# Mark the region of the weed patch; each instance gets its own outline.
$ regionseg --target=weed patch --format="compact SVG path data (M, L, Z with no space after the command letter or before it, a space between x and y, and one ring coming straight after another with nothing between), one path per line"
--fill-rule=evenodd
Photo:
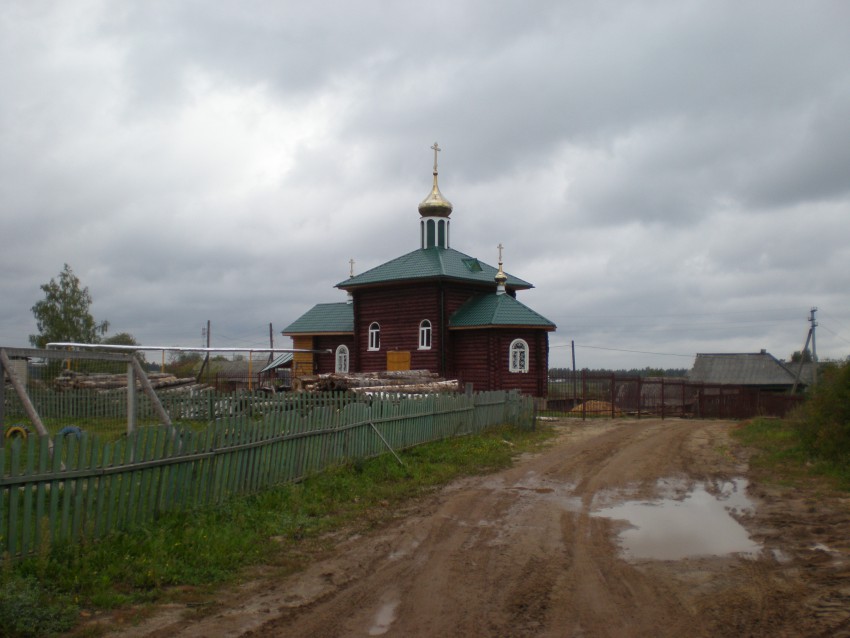
M0 610L33 609L15 614L41 623L37 634L8 633L12 636L48 635L68 628L69 618L76 618L80 608L90 611L178 598L188 590L205 590L237 578L245 566L266 564L288 572L299 568L330 533L345 528L368 529L390 518L400 504L461 476L485 473L508 467L517 454L536 448L553 436L553 429L543 426L533 431L497 428L476 436L460 437L422 445L400 453L401 463L389 453L373 459L352 461L302 481L231 501L219 507L164 515L153 524L127 532L116 533L96 542L83 542L74 547L50 548L16 565L6 565L0 576ZM3 622L0 627L17 627Z

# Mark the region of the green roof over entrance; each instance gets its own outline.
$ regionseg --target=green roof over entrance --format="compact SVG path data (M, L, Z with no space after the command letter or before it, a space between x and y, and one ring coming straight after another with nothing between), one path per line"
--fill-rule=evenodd
M436 247L416 250L338 283L335 287L347 290L363 286L410 280L433 279L444 279L485 284L495 287L496 268L453 249ZM513 289L526 289L533 288L532 284L517 277L507 274L506 287Z
M299 334L353 334L354 329L353 312L352 304L343 302L331 303L318 304L308 311L298 319L282 330L284 335Z
M449 329L474 328L508 326L524 326L549 330L555 330L555 324L507 294L490 293L473 297L458 309L449 319Z

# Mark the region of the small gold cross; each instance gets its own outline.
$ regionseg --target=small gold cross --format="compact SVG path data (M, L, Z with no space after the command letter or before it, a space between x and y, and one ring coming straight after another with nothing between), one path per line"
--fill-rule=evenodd
M432 146L430 148L434 150L434 172L436 175L437 171L437 153L442 150L439 146L437 142Z

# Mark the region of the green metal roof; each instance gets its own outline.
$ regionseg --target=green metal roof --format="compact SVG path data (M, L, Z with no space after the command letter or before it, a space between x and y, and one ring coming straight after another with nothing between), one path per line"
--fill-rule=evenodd
M507 326L519 326L540 327L549 330L555 329L555 324L526 306L508 294L497 294L495 292L473 297L458 309L451 317L449 321L449 329Z
M264 373L271 370L275 369L293 360L293 353L290 352L281 354L265 366L259 373Z
M284 334L353 333L354 327L352 304L343 302L331 303L318 304L281 331Z
M336 287L346 290L362 286L399 281L439 278L486 284L495 286L496 268L453 249L444 249L437 246L425 249L418 249L336 284ZM534 287L530 283L507 273L507 287L514 289L526 289Z

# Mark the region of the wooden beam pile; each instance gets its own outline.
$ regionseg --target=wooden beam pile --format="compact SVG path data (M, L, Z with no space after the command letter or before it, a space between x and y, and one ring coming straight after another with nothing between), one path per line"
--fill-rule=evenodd
M109 390L127 387L127 373L116 374L102 373L82 373L65 370L53 382L55 388L62 391L82 389L97 390ZM178 378L168 373L148 373L147 375L152 387L156 390L162 389L179 388L191 385L197 385L194 377ZM137 386L141 383L137 379Z
M307 391L349 391L357 394L383 392L398 393L413 393L420 394L454 392L458 392L458 380L447 380L434 373L424 370L408 370L406 371L392 371L369 373L329 373L303 378L300 389Z

